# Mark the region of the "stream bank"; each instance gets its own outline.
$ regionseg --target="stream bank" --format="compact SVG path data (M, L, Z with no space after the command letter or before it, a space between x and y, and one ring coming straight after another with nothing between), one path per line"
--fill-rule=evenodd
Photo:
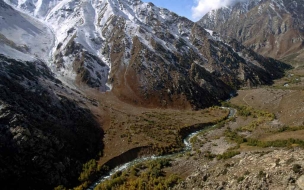
M217 123L208 122L210 123L199 124L193 125L186 128L180 129L179 133L183 140L184 147L180 152L174 153L158 156L154 155L155 151L152 146L136 147L138 148L131 149L125 152L120 155L115 157L108 161L104 164L110 168L115 168L110 170L110 172L106 175L101 176L97 181L88 188L88 190L92 190L99 184L109 178L116 173L124 170L139 163L146 161L164 158L170 158L175 157L181 154L185 154L192 149L192 145L190 142L191 138L192 138L201 132L209 129L215 126ZM236 113L236 109L230 108L222 107L222 109L228 109L229 113L226 118L222 119L225 120L234 117Z

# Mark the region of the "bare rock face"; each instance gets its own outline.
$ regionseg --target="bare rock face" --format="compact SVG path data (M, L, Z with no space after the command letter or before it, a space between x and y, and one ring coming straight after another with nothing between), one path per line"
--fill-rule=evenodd
M234 38L243 43L245 46L253 49L260 54L278 59L284 58L285 61L294 64L298 63L303 57L303 42L304 32L303 34L304 24L303 20L304 16L303 12L304 0L281 0L277 1L271 0L247 0L229 7L221 8L217 10L214 10L205 15L198 23L201 26L215 31L222 35Z
M42 62L23 62L10 59L0 55L0 85L1 89L0 94L0 179L3 189L50 189L61 184L69 185L77 183L77 179L82 169L82 164L98 154L102 147L101 140L103 132L89 111L79 105L78 101L85 101L76 93L62 84L59 80L55 79L49 69Z

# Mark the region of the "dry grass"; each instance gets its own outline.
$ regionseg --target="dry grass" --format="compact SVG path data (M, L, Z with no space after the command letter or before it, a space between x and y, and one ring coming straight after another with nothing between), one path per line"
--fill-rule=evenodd
M263 122L257 118L251 118L251 124L247 124L236 122L233 125L240 129L245 129L252 124L257 124L247 137L263 141L289 140L290 138L303 140L304 132L300 126L302 126L304 121L304 93L302 89L304 86L303 79L304 70L299 68L289 72L284 78L277 80L273 86L254 89L240 90L238 93L239 95L231 100L232 104L249 106L255 109L264 110L275 114L276 118L275 120L270 122L268 121ZM286 131L279 131L284 126L293 126L297 128L295 131L290 130ZM245 145L241 145L240 150L250 150L253 149ZM283 84L290 84L284 88Z
M146 108L132 105L122 102L111 93L101 93L89 91L85 93L88 94L98 102L98 106L90 106L91 111L92 111L101 124L105 132L105 136L103 140L105 145L103 155L100 159L101 164L116 156L133 148L150 145L157 148L161 151L171 152L179 149L183 146L182 141L179 137L178 130L197 124L202 124L211 122L215 122L224 118L228 115L228 111L218 108L210 108L203 110L195 111L189 110L164 109L152 108Z
M146 108L133 105L123 102L112 93L102 93L87 91L91 99L95 99L99 106L88 105L105 130L105 136L103 140L105 145L103 155L98 162L102 164L114 157L133 148L152 145L168 152L177 150L182 146L182 142L179 138L178 131L183 128L198 124L218 121L227 116L227 111L217 108L211 108L199 111L168 109ZM169 173L179 173L182 178L186 177L194 171L199 161L209 161L204 156L204 146L211 150L223 145L227 145L228 149L232 146L233 151L245 152L249 151L270 150L272 148L264 148L256 146L249 146L244 142L233 148L236 142L230 141L227 137L223 139L225 131L229 128L245 138L254 139L265 142L268 141L285 140L291 138L304 140L304 130L278 132L284 125L293 126L301 126L304 121L304 95L302 90L292 90L288 88L280 88L276 87L264 87L257 89L239 90L239 95L231 100L230 102L235 105L252 107L253 110L263 110L275 114L276 119L273 121L252 115L247 117L238 115L236 119L228 123L223 127L209 132L207 135L199 137L194 150L188 155L177 158L172 167L165 170ZM276 82L275 85L284 83L286 78ZM248 126L251 130L247 130Z
M280 89L264 88L259 89L243 90L239 91L239 96L231 100L232 104L243 105L248 105L254 108L268 111L275 114L277 119L279 123L283 125L287 125L298 126L303 124L304 120L304 92L301 90Z
M300 131L295 131L281 132L276 134L268 135L267 136L265 135L266 136L260 139L263 141L267 141L284 140L289 140L287 139L292 138L297 139L304 140L304 130L298 130Z

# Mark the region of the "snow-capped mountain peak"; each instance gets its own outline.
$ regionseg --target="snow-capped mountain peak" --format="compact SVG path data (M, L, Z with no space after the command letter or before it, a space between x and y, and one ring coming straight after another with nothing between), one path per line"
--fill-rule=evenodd
M121 97L137 102L166 105L174 99L179 99L180 102L185 102L184 96L195 101L201 107L229 96L232 90L230 84L237 86L247 84L263 83L267 81L258 77L251 77L252 73L257 76L268 75L262 65L271 61L263 59L263 64L258 62L262 59L254 55L259 61L253 61L252 53L237 52L242 50L233 42L225 41L214 32L208 31L197 24L166 9L159 8L150 3L144 3L139 0L64 0L60 1L52 0L35 1L31 0L5 0L17 9L33 17L50 28L55 37L53 48L50 54L51 58L50 65L53 70L61 80L69 84L84 87L88 86L104 92L110 90ZM211 97L207 101L199 102L202 96ZM252 65L257 65L263 69L257 71Z

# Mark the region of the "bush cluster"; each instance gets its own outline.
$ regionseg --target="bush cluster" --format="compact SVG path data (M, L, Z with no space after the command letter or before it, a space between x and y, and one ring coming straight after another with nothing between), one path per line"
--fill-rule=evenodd
M249 139L251 138L247 139L247 145L251 146L255 146L264 148L269 147L290 147L294 145L301 146L299 147L304 147L304 141L302 140L297 139L293 139L291 138L287 140L283 140L267 141L260 141L256 139Z
M174 174L166 176L163 169L170 166L170 159L158 159L153 161L149 161L145 163L138 164L134 166L123 172L119 172L118 174L113 175L111 179L105 181L97 186L94 190L111 190L115 189L120 190L126 189L131 190L148 190L152 189L161 190L169 189L180 181L180 177Z
M219 160L224 159L228 159L233 157L241 153L238 151L228 151L222 154L218 155L217 156L218 161Z
M241 136L235 131L231 131L231 129L229 128L225 131L224 135L228 138L230 138L228 139L237 143L237 144L241 144L248 141L247 140L247 139Z

